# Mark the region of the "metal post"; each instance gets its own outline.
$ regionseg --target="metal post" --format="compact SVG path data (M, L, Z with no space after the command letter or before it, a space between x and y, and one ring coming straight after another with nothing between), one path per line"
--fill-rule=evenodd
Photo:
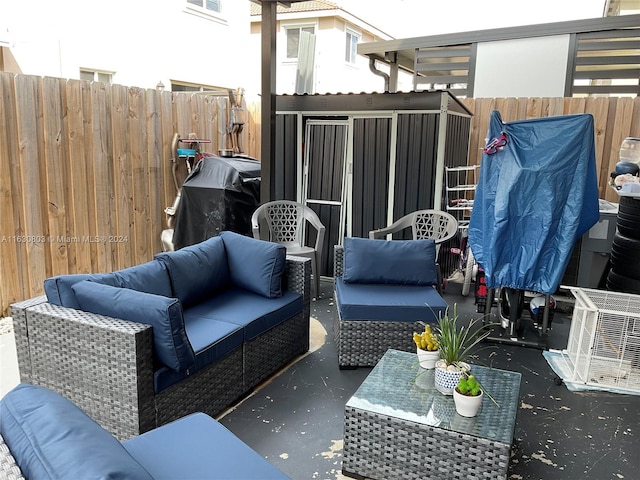
M273 175L275 168L275 136L276 72L276 23L277 1L261 1L262 6L261 29L261 189L261 204L270 201L275 190L275 179Z

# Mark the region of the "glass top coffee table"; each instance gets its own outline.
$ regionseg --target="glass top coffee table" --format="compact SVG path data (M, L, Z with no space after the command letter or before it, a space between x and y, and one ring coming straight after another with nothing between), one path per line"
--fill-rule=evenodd
M497 407L485 394L480 412L473 418L462 417L456 413L453 397L441 394L434 387L434 371L420 368L415 354L389 349L345 406L345 428L342 473L353 478L400 479L506 478L517 413L521 374L507 371L472 365L472 372L498 403Z

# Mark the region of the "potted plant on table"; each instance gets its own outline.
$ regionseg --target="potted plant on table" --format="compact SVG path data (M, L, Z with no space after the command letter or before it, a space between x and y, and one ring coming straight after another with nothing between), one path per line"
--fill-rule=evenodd
M462 416L467 417L472 417L476 416L482 404L483 392L480 384L474 376L470 374L464 374L459 380L458 384L453 391L453 397L457 413Z
M454 303L452 314L448 308L444 313L439 315L436 330L439 346L439 350L441 359L436 362L435 369L435 386L437 390L446 395L452 395L454 389L458 384L461 377L470 375L470 366L466 361L479 343L490 335L490 324L478 325L479 318L473 319L465 326L458 327L458 320L457 307Z
M424 331L420 333L414 332L413 337L414 342L416 345L417 354L420 366L425 369L433 369L437 360L440 358L439 349L439 344L437 336L432 330L431 326L429 324L425 324Z

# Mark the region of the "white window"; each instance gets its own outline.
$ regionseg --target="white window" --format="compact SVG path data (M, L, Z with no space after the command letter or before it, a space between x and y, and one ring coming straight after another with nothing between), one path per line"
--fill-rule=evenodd
M187 0L187 3L197 6L209 12L220 13L220 0Z
M313 25L308 27L286 27L286 37L287 59L294 59L298 58L298 52L300 40L300 31L311 33L309 34L314 34L314 29Z
M346 30L346 42L345 57L345 61L352 64L356 64L357 52L357 45L359 41L360 37L358 34L350 30Z
M87 69L80 69L80 80L95 81L102 82L110 84L112 83L113 76L113 72L93 70Z

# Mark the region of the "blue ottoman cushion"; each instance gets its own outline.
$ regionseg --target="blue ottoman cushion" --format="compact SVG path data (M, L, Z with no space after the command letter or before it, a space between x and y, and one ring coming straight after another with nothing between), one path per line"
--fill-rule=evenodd
M336 282L336 298L341 320L355 320L409 322L423 321L428 322L436 321L440 312L444 313L448 306L446 302L433 287L398 285L345 283L343 277L337 277Z
M157 480L194 479L206 479L210 478L248 480L285 480L289 478L277 469L235 436L221 424L203 413L195 413L129 440L123 442L124 448ZM189 462L176 462L175 458L189 458Z

